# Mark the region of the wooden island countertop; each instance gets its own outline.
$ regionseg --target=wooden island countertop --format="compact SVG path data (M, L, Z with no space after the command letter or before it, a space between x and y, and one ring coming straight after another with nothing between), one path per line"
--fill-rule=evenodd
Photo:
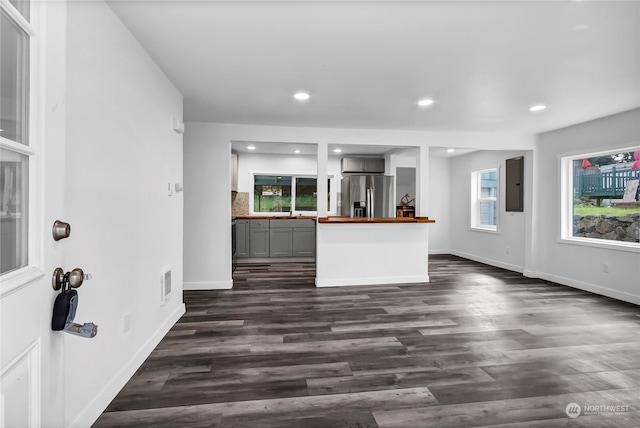
M430 219L427 217L405 217L383 218L350 217L334 216L336 217L324 217L318 218L318 223L323 224L366 224L389 223L394 224L398 223L402 224L411 223L435 223L435 220Z

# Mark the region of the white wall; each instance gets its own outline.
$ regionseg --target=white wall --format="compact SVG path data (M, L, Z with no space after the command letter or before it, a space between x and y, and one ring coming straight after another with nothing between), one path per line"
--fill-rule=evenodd
M505 160L511 158L525 155L525 163L529 154L523 151L499 151L480 151L452 158L450 167L451 185L450 194L451 202L450 225L452 254L515 271L521 272L525 269L526 215L530 211L529 204L525 203L525 212L505 212ZM496 233L474 230L470 229L471 219L471 172L476 171L499 167L499 177L498 229ZM531 169L525 168L525 185L533 180ZM527 192L525 186L525 199L531 199L531 192Z
M563 243L559 242L560 196L559 157L602 150L613 150L639 144L640 140L640 109L626 112L546 133L540 135L536 148L534 171L536 178L536 187L534 195L534 227L531 263L525 272L527 276L539 277L577 288L640 304L640 253L636 251L617 250ZM604 262L609 263L609 273L604 273L602 267Z
M317 157L315 156L260 154L254 154L240 153L238 157L238 192L249 192L251 185L251 174L281 174L283 175L292 174L317 175Z
M95 322L98 326L98 335L90 340L65 334L66 368L65 426L90 426L184 311L182 300L182 248L183 196L179 193L167 196L167 182L182 182L182 136L172 131L172 117L182 117L182 96L103 1L68 2L68 20L66 125L67 137L66 168L59 173L66 174L66 213L72 229L71 238L61 242L65 250L65 269L81 267L94 276L79 288L79 304L75 322ZM164 266L172 267L172 298L162 307L160 303L160 272ZM123 333L123 323L125 315L130 315L130 331Z
M451 191L452 187L451 178L451 162L449 158L431 156L429 170L429 208L427 216L437 221L429 226L429 254L451 254L451 206L453 195Z
M379 145L410 147L448 146L499 149L509 148L532 149L535 139L521 134L503 133L429 132L359 129L302 128L275 126L241 125L208 123L187 123L185 134L185 224L184 228L185 250L185 286L192 288L231 288L231 226L229 220L231 216L229 142L236 141L297 143L318 144L319 177L323 168L327 168L327 161L322 159L330 144ZM421 150L417 165L417 176L424 181L416 186L418 195L424 194L423 205L417 205L417 215L427 215L438 221L437 217L429 213L427 198L429 187L428 177L429 157L426 150Z
M416 185L415 168L410 168L398 167L396 170L396 188L395 205L400 205L404 196L408 194L413 198L415 198L416 192Z

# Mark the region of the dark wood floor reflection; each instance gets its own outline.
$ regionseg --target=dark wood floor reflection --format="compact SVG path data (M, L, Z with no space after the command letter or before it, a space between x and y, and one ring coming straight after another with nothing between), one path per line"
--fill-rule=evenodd
M291 264L238 267L234 275L234 290L185 292L186 312L97 421L94 427L321 427L469 427L473 426L544 427L566 426L595 427L640 427L640 307L451 256L430 257L430 283L414 285L364 286L315 289L313 264ZM565 410L571 402L581 406L582 414L570 420ZM619 406L616 412L588 406Z

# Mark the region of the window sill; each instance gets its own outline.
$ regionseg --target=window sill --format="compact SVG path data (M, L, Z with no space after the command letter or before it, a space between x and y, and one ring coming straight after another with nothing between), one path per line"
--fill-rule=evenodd
M561 238L557 241L561 244L577 245L582 246L593 247L603 249L637 253L640 253L640 244L631 242L620 241L616 241L600 239L586 238L573 237L569 238Z
M480 227L472 226L470 229L471 231L478 232L494 234L498 234L500 233L498 229Z
M0 297L4 297L43 277L45 272L33 267L25 267L15 271L9 272L0 276Z

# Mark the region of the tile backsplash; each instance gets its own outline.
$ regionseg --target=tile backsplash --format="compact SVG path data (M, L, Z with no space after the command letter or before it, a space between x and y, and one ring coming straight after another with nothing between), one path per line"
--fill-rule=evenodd
M245 216L249 215L249 192L232 192L231 199L232 197L232 216Z

